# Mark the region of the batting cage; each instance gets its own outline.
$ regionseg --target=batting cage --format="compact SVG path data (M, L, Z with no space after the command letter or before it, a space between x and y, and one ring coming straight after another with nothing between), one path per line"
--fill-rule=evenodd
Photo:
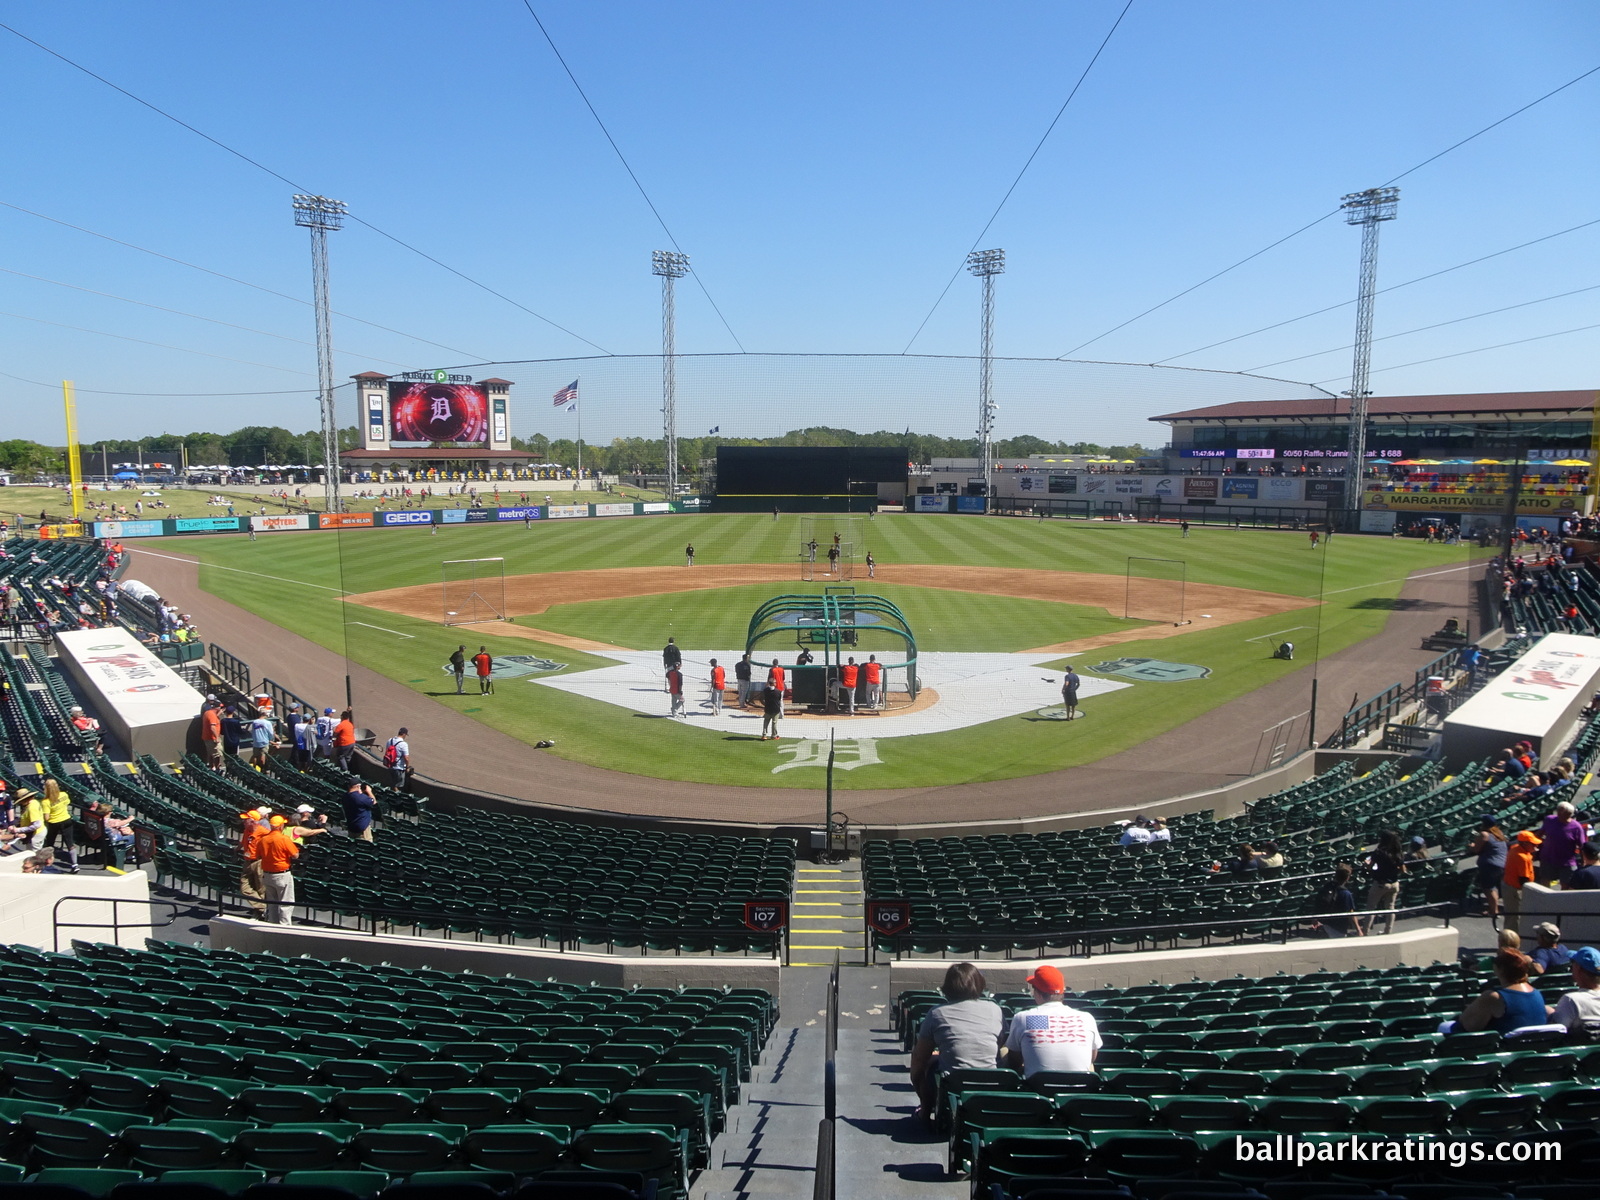
M1125 578L1125 618L1152 621L1174 625L1189 624L1185 606L1187 560L1129 556L1126 563Z
M759 664L776 657L789 673L792 702L818 712L871 713L906 708L914 704L922 687L917 675L917 652L914 634L900 609L884 597L856 593L854 586L826 586L821 594L785 594L764 601L749 620L745 648ZM845 687L852 663L856 668L853 696ZM793 641L793 652L775 652L774 644Z
M453 626L506 619L504 557L472 558L441 562L442 578L442 625Z

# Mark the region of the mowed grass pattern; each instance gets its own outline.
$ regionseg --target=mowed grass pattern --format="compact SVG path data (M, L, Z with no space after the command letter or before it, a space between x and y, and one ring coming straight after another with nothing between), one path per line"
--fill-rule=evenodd
M1314 552L1302 533L1197 528L1185 541L1173 527L884 514L864 527L869 545L882 563L956 563L1124 574L1128 556L1184 558L1190 580L1327 599L1322 608L1117 648L1117 652L1205 664L1213 674L1190 684L1142 684L1093 700L1093 729L1008 718L952 733L879 742L882 764L838 775L840 789L939 785L1016 777L1090 762L1133 745L1380 631L1406 574L1424 568L1447 570L1465 563L1470 549L1383 538L1342 536ZM191 553L202 559L201 583L207 590L352 658L426 695L438 692L443 660L461 637L437 625L343 602L339 595L438 581L443 559L504 555L507 574L681 564L683 547L692 540L699 564L796 561L802 521L768 514L569 520L522 525L441 527L439 535L410 529L168 539L142 546L158 553ZM437 698L523 741L554 738L556 754L616 770L699 782L799 788L820 787L821 770L773 771L784 743L760 743L662 720L624 716L613 707L517 680L502 687L494 700ZM527 622L623 645L658 646L684 606L686 644L712 647L734 629L736 647L759 595L806 590L797 570L794 584L565 606ZM1098 623L1104 612L1068 605L910 587L900 590L929 623L917 633L929 649L1018 649L1076 636L1077 622ZM540 653L579 670L601 664L598 658L524 639L483 637L477 628L466 635L497 654ZM1294 624L1310 627L1295 633L1297 662L1271 660L1268 642L1247 641ZM266 672L294 685L292 664ZM226 646L248 662L253 648ZM1041 617L1036 606L1064 611ZM992 642L975 631L995 629Z
M1016 651L1148 624L1115 619L1102 608L858 580L857 591L885 597L902 609L922 651ZM590 638L633 649L657 649L670 634L686 649L743 649L750 617L761 603L784 590L773 585L751 585L724 589L557 605L541 614L518 619L521 624L553 632ZM901 648L900 639L887 635L874 636L871 625L862 629L862 649ZM775 638L762 644L787 655L794 639ZM795 583L792 592L821 595L821 584Z

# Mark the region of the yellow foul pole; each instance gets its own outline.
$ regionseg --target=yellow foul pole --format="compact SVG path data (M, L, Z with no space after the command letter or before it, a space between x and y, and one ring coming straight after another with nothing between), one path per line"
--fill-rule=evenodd
M1592 418L1590 463L1588 487L1590 502L1587 515L1593 515L1600 506L1600 390L1596 390Z
M82 491L82 471L80 451L76 428L73 382L64 380L62 384L65 417L66 447L72 515L74 522L81 518L84 502Z

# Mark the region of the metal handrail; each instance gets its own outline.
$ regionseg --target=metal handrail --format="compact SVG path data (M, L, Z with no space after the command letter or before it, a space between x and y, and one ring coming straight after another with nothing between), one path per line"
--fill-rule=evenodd
M209 646L209 660L212 668L218 676L241 693L248 694L250 690L251 674L249 665L213 642Z
M187 906L170 900L126 897L73 895L58 898L52 908L53 948L56 953L61 953L59 933L63 928L112 929L113 942L117 942L120 931L124 928L164 928L174 923L179 915ZM80 901L111 904L113 908L111 923L60 920L59 909L63 903ZM120 919L118 906L124 904L142 905L146 906L165 905L172 910L166 921L123 924Z
M1120 935L1141 942L1197 940L1208 947L1218 932L1238 927L1238 932L1265 927L1268 933L1276 932L1279 943L1287 944L1295 928L1332 919L1366 918L1399 919L1416 916L1439 915L1447 927L1460 908L1456 902L1440 902L1404 908L1182 922L1153 922L1137 926L1116 926L1068 930L1020 930L970 934L977 942L989 939L1025 940L1039 944L1025 952L1030 957L1038 957L1038 952L1048 947L1056 957L1094 957L1094 944L1114 940ZM912 931L889 935L877 934L866 928L869 965L876 965L880 943L897 958L903 958L919 935ZM1006 961L1013 957L1014 945L1005 950ZM950 937L964 940L968 935L953 932ZM972 956L981 960L981 951Z
M818 1127L818 1140L813 1189L813 1200L834 1200L836 1189L837 1078L836 1061L840 1005L839 1000L840 954L836 949L829 979L824 1034L824 1112Z

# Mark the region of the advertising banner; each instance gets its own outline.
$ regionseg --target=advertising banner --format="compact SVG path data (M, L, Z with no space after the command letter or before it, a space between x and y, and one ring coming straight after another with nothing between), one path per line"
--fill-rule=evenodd
M1149 481L1149 493L1156 496L1170 498L1179 494L1179 482L1177 477L1167 476L1155 477Z
M1393 531L1397 516L1393 511L1385 510L1370 510L1360 512L1360 531L1368 533L1389 533Z
M46 525L40 526L39 535L41 539L55 539L79 537L84 535L84 525L80 523L62 523L64 524Z
M360 528L374 526L373 512L348 512L346 513L317 513L317 528L322 529Z
M541 518L541 508L537 506L521 506L519 507L503 507L495 510L497 520L503 521L537 520Z
M1146 479L1141 476L1112 476L1114 494L1126 496L1141 496L1146 494Z
M179 518L174 520L175 531L179 533L194 532L237 532L241 527L241 519L237 517L218 517L214 518Z
M1402 493L1370 491L1364 494L1363 508L1407 512L1456 512L1500 515L1505 511L1505 497L1493 494ZM1519 515L1554 515L1571 511L1577 498L1522 494L1516 509Z
M974 496L957 496L956 501L956 512L961 513L984 513L986 509L986 498Z
M576 518L589 516L589 505L551 505L548 510L549 518Z
M495 511L483 508L464 509L464 522L469 523L480 523L492 521L495 517Z
M1260 480L1260 494L1262 499L1282 501L1294 501L1300 498L1299 479L1284 477L1266 477Z
M594 516L629 516L634 515L634 505L630 503L607 503L603 504L597 504L593 506Z
M1187 498L1215 499L1218 495L1219 484L1217 477L1185 477L1183 481L1183 495Z
M700 509L703 505L702 498L697 496L683 498L676 502L678 511L695 511Z
M919 494L914 497L914 511L926 513L941 513L948 512L949 508L948 502L950 498L946 495L929 495Z
M452 524L465 523L466 520L467 510L461 509L449 509L440 511L440 523L445 524Z
M641 511L646 514L671 512L672 508L671 504L667 502L646 502L640 505Z
M1345 492L1345 481L1341 479L1306 479L1305 484L1305 498L1309 501L1320 501L1332 506L1338 506L1343 504Z
M1254 477L1224 477L1221 482L1221 494L1224 499L1233 498L1241 498L1254 499L1258 498L1258 479Z
M94 522L94 537L99 538L120 539L127 538L163 536L164 531L163 522L159 520L140 520L136 521Z
M1078 491L1078 477L1073 475L1049 475L1048 480L1048 493L1058 495L1075 495Z
M1030 475L1021 475L1016 478L1018 492L1027 493L1045 490L1045 479Z
M310 517L306 515L269 515L267 516L253 516L248 519L250 529L257 531L301 531L310 529Z
M425 510L403 510L399 511L384 512L376 514L378 524L385 526L431 525L434 521L433 512Z

